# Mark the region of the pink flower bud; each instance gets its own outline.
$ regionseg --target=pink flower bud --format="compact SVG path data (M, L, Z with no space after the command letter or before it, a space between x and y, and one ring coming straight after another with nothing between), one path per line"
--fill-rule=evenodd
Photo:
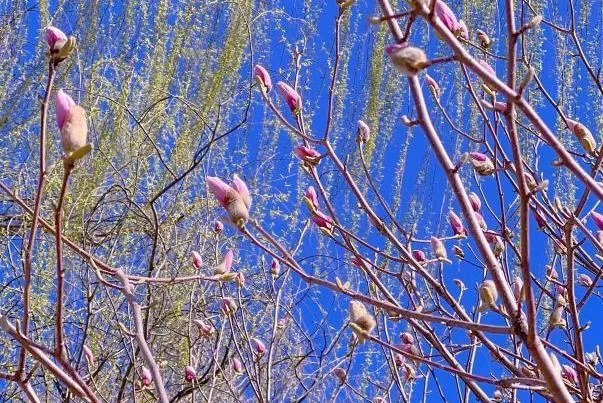
M235 374L239 375L243 373L243 366L241 362L238 358L236 358L236 357L232 359L232 368L235 373Z
M579 381L577 373L574 368L568 365L562 365L561 376L565 379L569 381L574 384L578 384Z
M479 63L481 67L487 71L487 73L493 76L496 76L495 70L486 62L483 60L479 60Z
M316 211L311 217L312 221L320 228L318 229L322 229L328 232L331 232L333 227L333 222L332 218L326 215L320 211Z
M313 208L316 209L319 207L317 194L313 186L309 186L305 194L305 196L310 202Z
M51 52L56 52L60 50L64 45L67 41L67 35L59 29L52 26L46 27L45 37Z
M197 251L193 251L192 254L192 260L194 268L198 270L202 268L203 264L203 261L201 256Z
M242 288L244 287L245 283L245 277L243 273L242 272L238 272L235 278L235 281L237 285L237 287Z
M192 366L189 365L185 367L185 379L190 382L196 379L197 376L196 371Z
M450 8L441 0L437 0L435 6L435 13L449 31L453 33L457 32L459 24L454 14Z
M560 295L565 295L565 292L566 290L564 286L557 284L555 284L555 289L557 294Z
M488 35L483 31L477 28L476 35L479 43L481 47L486 49L488 48L492 45L492 41Z
M83 108L76 104L70 96L66 94L63 90L58 90L55 100L55 104L57 124L61 133L61 144L63 149L66 154L70 154L75 151L85 146L87 142L87 123L86 114Z
M463 226L463 224L460 218L451 210L448 214L448 219L451 226L455 235L463 235L465 234L465 230Z
M496 170L493 163L488 156L482 153L476 152L470 152L470 160L473 166L477 173L484 176L492 174Z
M425 253L421 250L413 250L412 253L413 257L420 263L421 263L427 260L426 259Z
M276 86L278 92L282 99L286 102L290 109L293 114L297 115L301 110L302 106L302 102L301 97L298 92L284 82L279 81Z
M481 201L479 197L476 193L472 192L468 195L469 200L473 210L478 213L481 209Z
M333 372L336 377L338 378L341 383L345 383L346 382L347 374L346 370L343 368L338 368L335 368Z
M402 343L408 345L408 344L412 344L414 343L414 339L413 335L409 332L403 332L405 333L401 333L400 336L399 336Z
M225 255L223 261L216 268L214 272L215 275L221 275L229 273L231 269L234 255L232 250L229 250Z
M273 258L271 264L271 269L270 271L272 276L278 276L280 272L280 262L276 259Z
M460 20L457 27L456 36L463 39L468 40L469 38L468 27L467 29L466 23L462 20Z
M465 256L465 254L463 250L460 246L456 245L454 245L452 249L455 256L459 259L463 259Z
M446 249L443 243L439 238L431 236L431 243L432 249L436 258L439 260L447 260L447 254Z
M264 93L270 92L272 88L272 84L270 76L266 69L260 65L256 65L254 69L255 80L259 83L261 88Z
M588 275L584 274L580 274L578 277L578 283L582 286L586 287L590 287L592 284L592 280Z
M218 234L222 232L224 228L224 226L222 222L218 220L217 219L214 223L213 228L214 232Z
M233 313L236 311L237 307L236 303L233 299L229 297L226 297L221 299L220 305L221 309L224 314L228 314Z
M362 120L358 120L358 141L362 144L363 144L367 143L370 139L371 132L369 126Z
M263 355L266 351L266 347L264 343L259 339L255 337L251 337L250 342L251 346L255 354L259 355Z
M249 209L251 206L251 198L246 184L236 175L234 175L232 186L230 186L217 177L206 177L206 181L209 191L213 193L220 205L225 208L232 222L240 228L245 225L249 218Z
M398 353L396 353L394 357L394 362L397 368L399 368L403 366L405 362L405 358L402 354Z
M149 369L144 366L143 366L141 370L140 377L142 384L146 386L150 386L153 382L152 375Z
M440 94L440 88L438 84L429 74L425 74L425 81L436 98L439 98Z
M90 365L94 365L95 358L94 355L90 349L87 345L84 345L83 348L83 353L86 359Z
M193 320L193 322L197 327L199 331L199 334L204 337L208 337L212 335L214 333L215 329L210 323L208 323L201 319L197 319Z
M603 230L603 215L600 214L594 211L593 210L590 214L592 220L598 228L599 230Z
M312 164L316 164L319 160L321 156L319 152L311 148L301 145L297 145L294 149L295 155L301 160Z

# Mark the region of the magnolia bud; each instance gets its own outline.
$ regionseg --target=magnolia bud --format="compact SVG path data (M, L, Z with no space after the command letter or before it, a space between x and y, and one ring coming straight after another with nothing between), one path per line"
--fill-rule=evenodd
M424 252L421 250L413 250L412 253L413 256L415 260L416 260L420 263L424 262L426 261L426 257Z
M470 161L477 173L484 176L491 175L495 170L494 164L490 158L484 154L477 152L470 152Z
M321 154L317 151L311 148L301 145L297 145L294 149L295 155L302 161L308 164L313 166L317 165L321 158Z
M439 260L443 261L447 261L447 254L446 249L442 241L438 238L432 236L430 241L431 243L432 249L436 258Z
M590 214L592 220L599 230L603 230L603 215L600 214L594 211L593 210Z
M487 34L483 31L478 29L476 32L476 35L479 43L482 48L486 49L490 48L493 42Z
M466 235L466 233L461 220L451 209L448 214L448 219L451 226L455 235Z
M553 329L557 327L561 328L565 328L566 326L566 322L563 318L564 307L562 306L558 306L553 309L549 318L549 325L551 329Z
M232 250L229 250L226 254L222 262L215 268L214 273L216 275L221 275L229 273L231 270L233 259L233 254Z
M376 325L375 319L367 311L365 305L358 301L350 301L350 320L354 333L358 336L359 340L363 340L363 333L371 333Z
M143 366L141 370L140 377L142 384L146 386L150 386L151 385L153 381L152 379L152 375L149 369Z
M256 355L263 355L266 351L267 350L265 344L259 339L255 337L250 338L250 343L253 350Z
M453 254L458 258L456 259L462 260L465 256L465 254L462 248L457 245L454 245L452 249L453 250Z
M347 373L345 369L339 367L334 369L334 374L339 380L342 384L346 382L347 377Z
M358 134L357 139L360 144L364 144L368 142L370 140L370 136L371 132L369 127L364 121L360 120L358 122Z
M513 293L515 298L518 304L519 303L525 299L525 293L523 281L520 277L516 277L513 283Z
M279 275L280 271L280 263L277 259L273 259L271 263L271 269L270 271L271 275L275 277Z
M294 115L298 115L300 113L302 106L302 102L301 97L298 92L284 82L277 82L276 88L278 92L281 97L287 104Z
M200 319L196 319L192 321L197 327L199 331L199 334L204 337L208 337L212 335L214 333L215 329L212 325Z
M194 268L198 270L202 268L203 264L203 261L201 256L198 252L194 251L192 253L192 260Z
M498 297L498 294L495 283L491 280L486 280L479 286L479 295L481 304L477 311L482 312L495 306L496 301Z
M270 76L266 69L260 65L256 65L254 69L254 75L256 80L260 86L262 92L267 93L272 89L272 84Z
M421 49L410 46L406 43L404 44L399 44L391 45L386 48L386 52L389 56L395 68L404 75L411 76L415 75L427 66L427 59L425 54Z
M245 284L245 275L241 272L239 272L236 274L235 281L238 288L243 288Z
M190 382L196 379L197 375L196 376L196 371L191 365L185 367L185 379Z
M479 212L481 208L481 201L479 197L476 193L472 192L468 195L468 196L470 203L474 212Z
M403 344L407 344L407 345L415 343L414 342L414 338L412 334L408 332L405 332L400 334L400 339Z
M94 365L95 358L94 355L88 346L84 345L83 348L83 353L86 359L90 365Z
M578 283L582 286L586 287L590 287L591 286L593 281L592 280L588 275L584 274L580 274L578 277Z
M216 220L213 225L213 229L216 234L218 234L222 232L224 228L223 222Z
M228 314L233 313L236 311L237 307L236 303L233 299L229 297L226 297L221 300L220 304L222 312L227 315Z
M236 375L241 375L243 372L243 367L241 361L237 358L233 358L232 361L232 368Z

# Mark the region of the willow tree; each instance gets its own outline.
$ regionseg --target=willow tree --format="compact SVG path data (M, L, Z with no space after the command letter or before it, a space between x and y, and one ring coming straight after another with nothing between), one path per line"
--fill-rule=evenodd
M0 123L2 138L2 242L0 303L0 381L2 400L147 401L367 401L523 401L531 399L598 401L602 396L599 348L603 241L603 215L599 214L603 98L601 33L603 8L597 0L443 2L439 0L357 2L353 0L288 2L127 1L97 2L1 2Z

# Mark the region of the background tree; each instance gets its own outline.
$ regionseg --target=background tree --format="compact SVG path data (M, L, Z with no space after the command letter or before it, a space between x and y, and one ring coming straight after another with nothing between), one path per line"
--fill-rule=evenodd
M557 401L601 399L600 292L603 216L599 216L602 115L601 46L602 6L598 1L444 2L434 0L359 2L144 2L1 2L0 67L2 154L2 234L0 387L2 400L178 401L305 400L469 401L547 399ZM79 105L87 120L77 120Z

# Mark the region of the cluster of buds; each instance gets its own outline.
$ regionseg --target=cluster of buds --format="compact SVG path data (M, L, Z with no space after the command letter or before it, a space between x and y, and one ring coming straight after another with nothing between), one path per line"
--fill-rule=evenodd
M49 47L49 52L51 60L53 61L55 65L66 59L73 51L76 45L76 40L74 36L67 37L65 33L56 27L50 26L46 28L45 35L47 43Z
M331 235L333 228L333 222L332 218L323 213L319 209L318 198L315 190L311 185L307 190L303 200L305 204L311 215L312 220L325 235Z
M366 334L370 334L376 325L376 322L372 315L368 312L365 306L361 302L357 301L351 301L349 313L350 317L350 325L354 333L357 337L359 342L362 342L364 339Z
M245 225L249 218L249 210L251 206L251 197L249 191L245 182L236 175L234 175L232 184L230 186L217 177L206 177L206 181L208 188L214 195L221 206L226 209L232 223L241 229Z
M397 44L386 47L385 51L389 56L395 69L407 76L413 76L422 70L427 66L427 59L424 51L418 48L410 46L407 42L402 44Z
M576 137L579 141L581 145L587 153L591 154L595 154L597 147L596 141L590 130L581 123L570 119L567 119L569 129Z
M496 306L496 302L498 298L498 292L495 283L491 280L485 280L479 287L480 306L478 307L478 311L482 312L488 309L492 309Z

